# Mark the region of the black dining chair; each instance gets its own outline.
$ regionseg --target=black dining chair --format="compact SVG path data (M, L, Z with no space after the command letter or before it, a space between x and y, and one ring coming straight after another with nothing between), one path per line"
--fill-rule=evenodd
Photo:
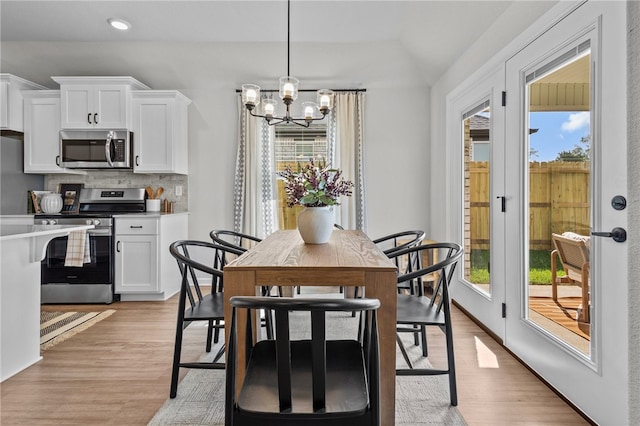
M405 257L407 262L414 262L414 268L409 272L399 275L397 279L399 283L421 279L426 276L437 276L432 294L426 295L422 285L417 286L417 294L398 294L397 307L397 342L408 368L396 368L396 374L400 376L407 375L435 375L448 374L449 380L451 405L457 405L457 393L452 329L450 307L449 287L457 264L464 254L461 246L455 243L446 243L426 244L393 252L389 256L394 259ZM425 327L434 326L443 331L446 343L447 361L447 368L443 369L415 367L411 361L399 333L420 333L422 337L422 355L427 358L428 352ZM434 263L422 268L416 259L422 258L426 253Z
M223 268L229 259L243 253L233 248L195 240L180 240L171 244L169 249L172 256L176 259L181 275L181 287L179 295L178 309L170 392L170 398L176 398L179 372L179 368L222 369L226 368L224 362L219 362L224 354L225 348L224 343L211 362L181 362L183 333L184 329L193 322L204 321L208 323L206 346L206 352L211 352L213 331L224 327L224 321ZM200 281L207 282L211 280L210 292L205 294ZM207 264L195 259L207 259Z
M376 309L381 305L377 299L338 299L245 297L235 296L230 299L232 309L232 320L227 358L225 425L295 425L306 424L329 425L380 425L379 354ZM244 379L238 393L236 389L238 349L237 320L243 309L247 312L247 337L252 336L251 310L266 309L275 311L276 340L264 340L254 343L249 337L246 347L246 367ZM327 339L326 332L327 315L334 312L349 312L353 310L363 312L367 324L362 342L356 339ZM303 322L297 313L310 313L311 323L310 334L298 339L291 339L291 325ZM290 313L297 316L290 321Z
M263 240L252 235L230 230L212 230L209 235L214 243L234 248L243 252L247 251L258 243ZM264 325L267 334L267 338L273 338L273 333L272 316L269 311L265 311L264 316ZM270 296L273 286L264 286L260 289L263 296ZM278 287L277 291L279 296L283 296L282 288ZM218 330L216 330L216 342L218 337Z
M374 243L388 256L393 252L421 244L425 237L425 232L420 230L408 230L387 235L373 240ZM405 268L400 259L393 259L400 272ZM403 290L408 283L398 284L398 291ZM359 297L360 290L358 286L355 289L354 297ZM413 292L413 289L409 288L409 290Z
M262 241L260 238L240 232L228 230L212 230L209 234L214 243L235 248L235 249L245 251L251 248L256 244Z
M425 237L425 232L420 230L408 230L387 235L373 240L373 242L381 248L385 254L389 255L391 253L398 250L415 246L421 243Z

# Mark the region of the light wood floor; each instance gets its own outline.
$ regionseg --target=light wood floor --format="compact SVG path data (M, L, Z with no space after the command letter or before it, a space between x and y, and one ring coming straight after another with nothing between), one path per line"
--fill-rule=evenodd
M1 384L0 425L145 425L168 397L177 302L175 297L167 302L131 302L103 305L43 306L44 310L96 311L112 308L118 311L103 321L44 352L43 360ZM455 349L459 392L459 409L469 425L507 425L518 424L579 425L588 423L460 311L454 310ZM186 334L184 357L198 359L204 346L199 330Z

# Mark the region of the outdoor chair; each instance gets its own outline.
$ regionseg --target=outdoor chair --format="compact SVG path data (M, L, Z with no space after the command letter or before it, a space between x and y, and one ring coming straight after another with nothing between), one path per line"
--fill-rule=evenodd
M179 295L178 310L170 392L170 398L176 398L179 372L179 368L220 369L226 368L224 362L219 362L225 350L224 343L211 362L181 362L183 330L194 321L206 321L208 325L206 344L206 352L211 352L213 331L224 327L223 269L229 255L236 256L243 253L233 248L196 240L181 240L170 244L170 253L177 261L181 276L181 287ZM209 294L204 294L199 281L203 279L208 284L209 277L211 281L211 290ZM207 258L208 265L194 259ZM206 278L202 278L202 273L207 274Z
M589 237L581 236L577 234L566 232L561 235L553 233L552 238L553 244L555 248L551 253L551 271L552 297L555 302L558 298L557 284L571 284L581 286L582 290L581 294L582 300L577 317L577 320L585 323L590 321L590 282L589 278L590 268L590 250L588 245ZM566 276L559 277L557 274L558 270L557 260L559 257Z
M226 425L295 425L306 424L329 425L379 425L379 355L376 311L381 303L376 299L334 299L243 297L231 297L232 320L227 358L226 395L225 415ZM363 341L348 338L326 339L327 313L359 311L367 318ZM276 340L261 340L254 344L252 340L251 310L266 309L275 311ZM244 309L247 315L247 362L244 380L238 394L236 386L237 375L237 321ZM303 313L310 313L311 322L310 331L299 330ZM301 335L301 340L290 338L291 334ZM291 324L299 328L290 330Z
M405 375L435 375L448 374L449 378L450 396L451 405L457 406L457 394L453 340L450 307L449 287L456 266L463 254L463 250L460 245L453 243L435 243L412 247L391 253L390 257L394 259L405 257L407 262L415 266L411 271L398 276L398 283L408 282L430 276L437 272L437 280L430 296L426 296L422 285L417 286L417 294L398 294L397 307L397 342L408 368L396 368L396 374L400 376ZM399 333L413 333L415 337L419 333L422 337L422 355L427 358L428 354L426 331L426 326L435 326L443 331L446 343L447 361L448 368L443 369L415 367L411 361ZM434 263L425 267L419 267L420 260L427 252Z

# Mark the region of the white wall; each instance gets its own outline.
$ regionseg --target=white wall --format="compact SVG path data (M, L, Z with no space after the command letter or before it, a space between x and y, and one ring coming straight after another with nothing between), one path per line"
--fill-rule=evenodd
M190 238L207 239L212 228L233 228L233 202L232 191L235 162L237 129L236 91L244 82L255 82L266 88L277 88L277 78L286 73L286 45L266 43L96 43L2 42L1 70L53 88L57 87L49 76L62 75L130 75L154 89L177 89L193 100L189 108L189 182ZM426 229L428 199L429 92L413 60L398 43L342 44L291 44L291 73L301 80L301 89L334 88L366 88L365 127L366 180L369 212L368 229L372 238L408 227Z
M430 134L432 142L430 156L431 160L430 169L431 199L439 201L432 203L430 227L433 231L433 239L446 240L450 237L447 232L449 217L446 207L448 198L447 165L447 154L445 120L446 97L467 79L473 75L483 76L494 69L497 63L506 61L507 57L515 53L515 46L523 46L540 32L542 28L554 21L575 2L563 1L547 12L549 6L542 2L518 2L518 6L512 6L472 45L467 50L453 66L449 68L431 89L431 119L432 125ZM526 22L521 19L525 15L530 19Z

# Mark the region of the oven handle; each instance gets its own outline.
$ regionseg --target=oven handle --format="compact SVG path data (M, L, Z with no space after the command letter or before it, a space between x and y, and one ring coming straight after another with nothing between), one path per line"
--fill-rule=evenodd
M108 236L112 235L112 232L110 228L93 228L95 229L91 229L87 230L87 234L90 236Z

